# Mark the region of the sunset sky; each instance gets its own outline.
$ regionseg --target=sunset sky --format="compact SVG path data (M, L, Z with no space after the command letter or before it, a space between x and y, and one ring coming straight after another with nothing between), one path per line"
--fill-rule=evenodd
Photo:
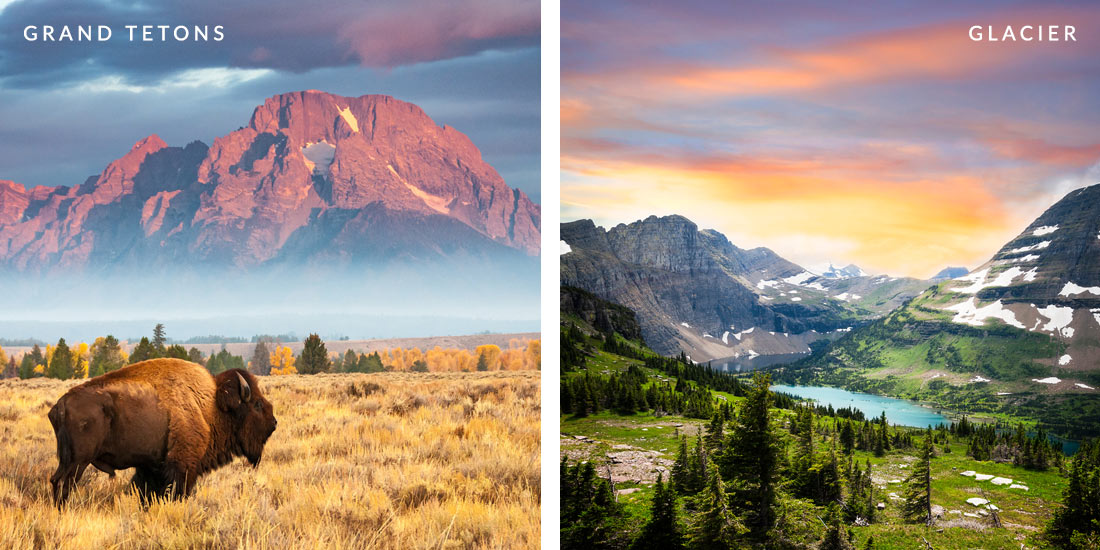
M137 140L156 132L170 145L181 146L198 139L208 144L248 123L252 110L268 97L289 91L317 89L342 95L387 94L419 105L438 123L450 125L468 135L508 183L540 201L540 8L538 0L328 0L320 3L295 0L194 0L183 2L120 0L0 0L0 177L27 185L77 185L128 151ZM224 41L130 43L126 36L125 25L223 25ZM114 32L109 42L29 42L23 38L26 25L109 25Z
M1100 181L1100 12L1088 3L1002 2L938 2L794 3L688 2L562 1L562 221L591 217L604 227L653 215L683 214L705 228L717 228L743 249L763 245L804 266L825 262L856 263L869 272L928 277L947 265L977 267L1068 190ZM972 42L967 33L972 25L994 26L999 37L1005 25L1075 25L1077 42Z

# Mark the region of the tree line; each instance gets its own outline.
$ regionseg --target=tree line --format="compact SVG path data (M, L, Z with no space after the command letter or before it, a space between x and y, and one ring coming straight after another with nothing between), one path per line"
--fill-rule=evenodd
M523 370L541 368L541 345L539 340L513 340L505 351L495 345L482 345L473 350L436 348L425 351L415 348L397 348L365 353L349 350L342 354L329 352L319 334L311 334L304 340L302 351L296 355L280 341L259 337L249 359L231 353L223 346L219 351L205 354L193 346L188 349L179 344L169 344L164 324L156 324L150 337L142 337L129 353L113 334L97 338L90 346L84 342L71 347L62 337L55 345L46 345L45 350L37 343L17 361L13 354L10 358L0 347L0 378L30 378L81 379L95 377L144 360L166 357L188 360L202 365L215 375L233 368L246 369L258 375L269 375L403 371L417 372Z

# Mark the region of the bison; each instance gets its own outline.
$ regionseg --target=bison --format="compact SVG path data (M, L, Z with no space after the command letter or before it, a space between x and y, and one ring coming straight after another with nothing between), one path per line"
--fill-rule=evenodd
M236 456L244 456L254 467L259 464L264 447L277 425L271 404L262 394L254 375L236 368L213 376L200 365L179 359L161 358L140 362L94 378L67 391L50 410L48 416L55 432L59 465L50 480L55 504L61 507L89 464L113 477L116 469L136 468L131 483L143 501L148 503L152 497L186 497L191 493L199 476L228 463Z

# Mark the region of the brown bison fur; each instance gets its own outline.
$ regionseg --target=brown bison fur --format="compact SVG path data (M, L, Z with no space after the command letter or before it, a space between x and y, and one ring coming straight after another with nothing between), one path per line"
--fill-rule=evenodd
M115 470L135 468L132 483L144 502L170 494L175 498L186 497L191 493L199 476L228 463L236 456L244 456L254 466L258 465L266 442L276 427L272 406L263 396L255 377L246 371L235 369L213 376L200 365L179 359L160 358L141 362L94 378L67 391L51 409L48 415L55 432L59 465L51 479L54 501L61 507L89 464L113 477Z

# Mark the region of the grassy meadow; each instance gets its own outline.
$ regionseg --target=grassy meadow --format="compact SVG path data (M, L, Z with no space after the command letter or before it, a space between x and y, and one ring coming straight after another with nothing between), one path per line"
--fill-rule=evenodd
M1059 504L1067 481L1056 468L1038 472L1009 464L976 460L966 455L967 441L953 437L948 445L936 445L936 457L931 461L932 505L942 508L932 528L905 522L901 512L903 485L915 460L916 449L893 449L880 458L868 451L855 450L852 457L860 465L869 460L873 467L874 501L886 504L871 525L850 526L855 548L865 548L869 538L874 538L873 547L880 550L931 548L938 550L1001 549L1034 549L1044 546L1038 536ZM680 435L687 435L690 442L706 428L707 421L674 414L655 416L650 410L627 415L608 410L582 417L564 413L560 416L561 454L572 462L591 461L600 477L613 477L618 502L624 509L627 525L640 526L648 520L658 470L667 478L676 457ZM641 361L593 349L584 369L564 374L565 378L588 375L593 377L625 372L631 366L638 367L654 378L667 375L644 366ZM785 429L794 418L793 411L773 408L773 424L790 455L797 444ZM986 498L999 507L1000 527L995 527L990 516L970 517L963 514L977 514L980 509L965 502L972 497ZM1026 491L979 481L961 474L967 470L1009 478L1028 487ZM824 511L816 508L814 514L804 518L813 531L823 532ZM744 398L720 392L711 392L718 398L739 406ZM829 420L818 419L819 427Z
M201 478L189 500L157 502L145 509L127 487L132 470L123 471L113 480L90 466L65 509L60 512L51 504L48 479L56 466L55 439L46 415L56 398L79 381L36 380L0 380L0 549L160 548L434 548L538 548L540 539L540 374L536 371L459 373L396 373L261 377L261 387L274 406L279 426L266 446L262 463L254 470L242 458Z

